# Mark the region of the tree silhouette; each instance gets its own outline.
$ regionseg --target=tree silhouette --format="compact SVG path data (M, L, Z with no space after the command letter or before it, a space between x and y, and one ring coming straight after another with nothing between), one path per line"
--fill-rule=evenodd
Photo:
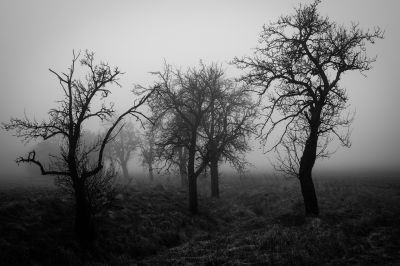
M117 135L109 143L106 148L106 152L105 153L107 158L111 161L116 161L121 168L123 175L125 179L129 179L128 163L131 158L132 153L139 147L140 141L137 131L136 133L132 121L127 121Z
M85 123L91 119L98 119L102 121L111 119L115 113L113 104L107 104L105 100L111 92L107 87L114 84L119 85L118 80L122 72L117 68L112 69L107 63L94 64L94 53L86 51L79 63L88 70L85 79L76 79L75 75L77 62L81 55L73 53L72 63L67 73L58 73L51 69L50 70L57 78L63 92L63 98L57 102L59 106L48 111L49 119L41 121L31 120L26 115L23 119L11 118L9 123L3 123L4 130L14 130L16 136L27 141L38 139L46 140L57 137L61 139L60 155L52 158L52 163L47 166L37 159L35 150L29 152L26 157L19 157L15 162L33 164L39 167L43 175L51 175L64 178L70 185L75 197L75 229L80 242L85 245L90 244L95 238L95 231L91 201L88 194L89 185L93 183L88 180L98 177L103 169L103 156L106 145L124 117L130 115L140 120L146 116L137 109L144 104L148 98L149 93L134 102L133 106L117 117L104 134L88 144L82 137ZM97 109L94 105L94 101L100 101L101 105ZM97 157L94 161L89 158L95 152Z
M212 89L209 92L207 96L211 105L209 112L202 121L201 126L201 137L205 139L207 152L203 152L209 154L211 182L211 196L215 197L219 197L219 175L218 166L220 161L225 160L238 170L242 172L246 163L244 153L250 150L248 140L254 129L253 123L256 113L256 108L252 102L247 86L240 85L223 77L223 71L219 68L221 75L218 79L213 80L209 85Z
M163 115L159 116L156 118L158 126L157 129L158 133L158 137L155 143L158 161L163 162L161 168L165 169L168 173L171 169L175 170L178 167L181 181L181 185L184 189L188 184L187 166L188 158L188 150L190 135L190 128L187 127L185 122L177 112L172 114L168 119L164 119ZM152 108L156 112L160 112L155 109L157 108Z
M339 86L339 82L343 74L349 71L358 71L362 73L369 70L375 59L367 56L366 52L367 44L384 37L382 32L379 28L365 31L359 28L358 24L353 24L349 27L342 26L319 14L317 8L320 1L316 0L313 4L299 6L292 15L283 16L275 23L263 27L259 41L260 45L256 48L253 57L235 58L234 62L239 68L249 70L241 79L249 84L257 86L256 92L267 97L270 103L265 108L265 119L261 127L260 135L264 144L277 129L281 129L282 133L270 150L285 146L291 157L291 162L284 159L288 166L292 167L299 177L302 194L304 199L306 215L319 215L319 210L312 177L312 170L318 153L325 148L324 143L334 136L345 146L349 146L349 135L346 131L351 122L351 117L344 115L348 100L345 89ZM294 163L295 149L299 158L297 167Z
M149 101L156 118L165 121L158 123L165 124L172 120L179 118L182 132L186 132L185 136L187 139L181 143L180 136L176 134L176 130L170 131L171 135L166 137L167 142L162 144L164 148L173 150L186 144L188 154L187 167L189 194L189 210L195 215L198 211L197 188L197 178L207 165L209 161L208 153L205 153L205 143L201 143L199 135L201 123L211 106L206 92L211 89L210 84L211 81L219 78L220 74L214 66L207 67L201 63L199 68L189 68L184 72L180 70L173 70L171 66L165 65L164 71L154 73L158 78L154 87L154 93Z

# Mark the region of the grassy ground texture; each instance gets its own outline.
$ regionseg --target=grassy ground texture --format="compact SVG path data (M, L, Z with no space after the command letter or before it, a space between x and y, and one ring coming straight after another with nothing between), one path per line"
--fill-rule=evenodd
M400 181L386 179L336 178L316 179L316 187L321 210L320 218L308 219L304 218L302 200L297 180L259 176L233 177L224 174L221 181L221 199L209 198L208 180L199 178L200 193L199 198L200 214L192 217L187 210L187 192L170 182L154 184L139 181L118 194L113 208L96 218L99 237L83 263L73 232L73 201L53 188L35 187L0 188L0 261L2 265L216 265L400 265Z

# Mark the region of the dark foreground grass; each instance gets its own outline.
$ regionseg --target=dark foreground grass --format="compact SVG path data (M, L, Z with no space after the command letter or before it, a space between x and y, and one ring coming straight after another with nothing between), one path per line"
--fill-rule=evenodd
M331 179L317 180L316 184L321 210L320 218L304 219L302 200L296 180L265 178L226 178L221 183L221 199L208 198L208 182L200 180L200 214L192 217L187 211L187 192L169 184L137 184L118 195L114 207L97 218L99 236L93 248L86 257L85 265L372 265L400 265L400 185L398 181L371 179ZM75 265L84 264L73 234L73 209L70 200L53 189L10 189L0 192L0 265Z

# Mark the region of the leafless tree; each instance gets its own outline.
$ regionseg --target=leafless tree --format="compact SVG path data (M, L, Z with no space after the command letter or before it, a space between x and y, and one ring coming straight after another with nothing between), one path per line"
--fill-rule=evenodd
M182 188L186 188L188 184L187 166L188 160L188 148L190 136L190 127L189 129L179 114L176 113L171 115L169 119L164 119L163 115L157 118L158 124L157 130L159 134L155 143L156 147L157 159L160 163L160 168L168 172L175 170L178 170L180 176Z
M298 175L304 200L306 215L319 215L319 209L312 178L312 170L319 151L317 147L325 147L324 143L334 136L345 146L350 146L348 130L352 117L342 114L346 110L348 99L346 90L339 85L339 81L343 74L349 71L358 71L363 74L370 69L375 59L367 56L366 52L367 44L383 37L383 33L379 28L365 31L360 29L359 25L354 23L349 27L342 26L319 14L317 8L320 1L316 0L313 4L300 5L292 15L282 16L277 22L264 26L259 39L259 44L252 57L235 58L234 63L240 68L249 71L240 79L258 87L257 92L267 97L270 103L265 106L265 119L261 127L261 137L264 143L270 141L272 133L278 129L282 130L280 136L270 150L276 149L282 146L288 148L290 159L285 161ZM298 165L293 164L297 159Z
M208 155L203 153L204 149L204 145L200 145L199 134L202 120L210 108L210 104L208 100L206 91L210 89L209 85L209 81L215 79L219 74L214 67L210 67L200 64L200 68L190 68L185 71L175 70L170 65L165 65L165 69L161 72L154 72L158 79L154 87L154 92L150 100L153 111L158 119L165 121L170 121L179 118L181 125L181 131L186 133L187 140L182 143L179 139L181 136L177 135L175 130L171 131L172 135L166 138L168 141L162 144L165 150L173 150L183 144L186 146L188 154L187 166L189 198L189 210L195 215L198 211L197 186L197 178L210 161ZM165 122L160 123L165 125Z
M250 136L254 131L253 121L255 117L257 109L253 103L249 94L247 86L240 85L231 80L224 78L222 69L218 68L221 74L218 79L210 80L209 84L210 88L209 92L207 96L211 105L208 115L203 118L201 125L201 136L207 144L206 147L210 160L211 192L212 197L219 197L219 175L218 166L220 161L226 160L235 168L242 172L246 164L245 153L251 149L248 143Z
M80 60L80 54L73 53L72 63L67 72L58 73L50 68L50 72L56 76L63 93L63 98L57 102L58 106L48 111L49 119L40 122L35 119L30 119L26 116L22 118L11 118L8 123L3 123L3 129L15 131L16 136L26 141L38 139L46 140L57 137L61 139L60 155L52 158L52 163L47 166L37 159L35 150L31 151L26 157L19 157L15 162L33 164L39 167L43 175L51 175L64 178L69 181L75 197L75 229L80 242L86 245L91 243L95 237L95 231L91 201L88 194L88 184L92 184L88 180L92 179L99 175L103 169L104 162L103 157L105 147L114 133L118 130L121 120L129 114L139 120L147 117L137 109L148 100L149 93L135 101L132 106L116 118L104 135L100 136L90 144L85 142L82 137L85 123L91 119L98 119L102 121L112 118L115 113L113 105L106 102L106 98L110 95L109 85L119 85L118 80L122 72L117 68L112 69L106 62L95 64L94 53L86 51ZM78 59L83 68L87 68L87 76L83 79L77 79L75 75ZM89 155L95 151L98 159L91 161ZM94 105L94 101L100 101L100 106Z
M115 161L121 167L124 178L128 180L129 178L128 163L131 158L133 152L138 148L140 143L140 139L138 134L135 130L133 123L129 121L124 124L124 126L120 131L106 147L106 151L105 152L106 158L110 161L113 166Z

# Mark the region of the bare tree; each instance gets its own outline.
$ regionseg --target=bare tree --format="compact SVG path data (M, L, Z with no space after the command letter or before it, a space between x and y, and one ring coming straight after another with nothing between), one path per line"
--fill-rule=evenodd
M171 115L167 120L162 116L157 117L158 123L158 129L159 135L156 142L157 158L160 162L161 168L168 172L178 169L181 181L182 189L188 186L187 164L188 162L188 150L190 135L190 128L188 128L186 124L179 114L176 113Z
M318 0L311 4L299 6L292 15L282 16L277 22L264 26L259 41L260 45L255 49L254 56L242 58L235 58L234 62L238 67L250 71L240 79L250 84L255 85L260 89L256 91L261 95L266 95L270 103L265 108L265 119L261 127L260 135L264 144L277 129L282 129L280 136L270 150L275 150L282 145L287 147L291 158L288 162L288 166L298 173L305 205L306 215L319 215L319 210L312 177L312 170L318 154L318 147L324 147L324 143L334 136L345 146L350 146L348 128L351 122L351 116L342 115L347 106L348 99L345 89L339 86L339 80L345 72L356 70L363 74L370 69L375 59L367 56L366 52L367 44L384 37L382 32L378 27L372 31L360 29L358 24L353 23L350 27L344 27L319 14L316 8L320 2ZM299 159L298 166L293 164L296 160L295 150Z
M123 175L125 179L129 179L128 163L131 158L133 152L139 147L140 141L138 134L135 130L133 123L129 121L124 124L124 126L120 131L107 146L105 154L107 159L115 165L114 160L121 167Z
M209 162L208 155L203 153L205 144L201 145L199 137L201 121L210 109L210 104L208 100L206 91L210 89L209 84L210 80L217 79L220 74L214 66L208 67L202 64L198 68L190 68L185 72L178 70L173 70L171 66L166 65L163 72L154 72L158 79L154 87L154 93L151 98L151 105L156 117L165 121L170 121L179 117L182 132L187 132L187 139L183 143L179 140L175 130L171 131L172 135L167 138L167 142L163 144L164 149L174 149L185 144L188 154L187 167L189 194L189 210L195 215L198 211L197 186L197 178Z
M107 104L105 100L112 92L106 87L113 84L118 85L118 80L122 72L117 68L112 69L107 63L94 64L94 53L86 51L79 62L89 72L83 80L75 78L75 66L81 55L74 52L71 66L66 73L58 73L50 69L57 79L63 92L63 98L57 102L59 106L48 111L49 121L44 120L40 122L36 120L31 120L26 115L23 119L11 118L9 123L3 123L3 129L8 130L14 130L16 136L27 141L38 139L47 140L58 136L61 140L60 156L52 157L52 163L47 166L37 159L35 150L31 151L26 157L20 157L15 161L19 163L28 163L36 165L40 168L42 174L63 177L69 181L75 197L75 229L80 242L85 245L89 244L95 239L95 231L91 201L88 194L88 180L92 179L99 175L103 168L103 156L105 147L123 118L129 114L139 120L146 116L137 109L148 100L149 93L142 97L127 110L115 119L103 136L99 137L91 144L85 143L82 137L84 124L89 120L97 118L102 121L112 118L115 113L113 104ZM97 158L93 163L90 159L89 154L97 152ZM102 104L97 108L93 105L97 99Z
M225 160L229 162L237 169L243 169L245 164L244 153L249 150L247 141L252 129L250 118L255 116L255 108L246 87L224 78L224 72L221 67L215 64L208 66L201 64L201 68L196 71L197 87L190 88L186 87L192 93L187 97L196 98L203 109L191 110L190 105L182 102L186 99L181 97L182 89L185 85L181 72L169 69L162 75L170 77L171 73L174 77L166 83L176 86L176 98L173 104L180 105L178 110L173 107L168 107L160 103L160 97L150 103L156 120L158 120L160 134L156 142L158 149L158 159L164 161L166 170L177 167L180 173L182 187L186 186L188 171L189 149L191 144L193 131L196 133L195 157L197 162L203 162L197 165L202 168L202 172L205 173L206 167L210 165L212 196L219 197L218 174L218 166L220 161ZM194 126L188 122L197 117L199 125ZM198 112L193 115L194 111Z
M208 95L211 106L208 115L204 117L201 126L202 132L202 136L207 143L206 148L210 158L211 192L212 197L219 197L219 175L218 166L220 161L225 160L238 170L241 171L244 169L246 162L244 154L251 149L248 144L248 140L253 131L254 127L252 122L256 114L256 108L252 102L247 87L236 83L221 76L218 79L214 80L209 84L210 88Z
M141 152L140 154L142 158L142 165L148 169L148 173L149 179L152 183L154 180L154 166L156 162L156 155L155 136L157 128L155 124L147 123L147 128L139 144L140 146Z

